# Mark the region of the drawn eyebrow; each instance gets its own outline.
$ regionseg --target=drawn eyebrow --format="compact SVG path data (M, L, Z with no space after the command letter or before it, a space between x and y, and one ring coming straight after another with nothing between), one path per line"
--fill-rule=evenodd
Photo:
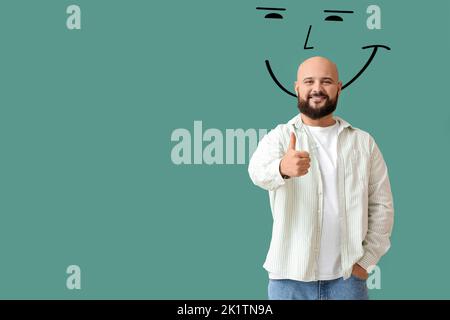
M324 12L337 13L354 13L354 11L338 10L324 10Z
M283 19L283 17L281 14L277 13L270 13L266 15L265 14L265 18L270 19ZM261 10L276 11L286 11L286 9L285 8L281 8L263 7L256 7L257 10Z
M278 11L286 11L286 9L284 8L279 8L263 7L256 7L257 10L263 10Z
M343 18L337 15L329 15L323 20L328 21L342 22L343 20ZM354 13L354 11L344 10L324 10L325 13Z

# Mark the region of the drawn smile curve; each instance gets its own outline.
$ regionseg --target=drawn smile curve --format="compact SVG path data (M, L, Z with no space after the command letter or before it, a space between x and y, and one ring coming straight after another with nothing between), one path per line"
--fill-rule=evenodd
M372 52L370 56L365 64L361 69L352 79L342 86L342 89L344 89L354 82L357 78L358 79L371 63L375 56L378 50L378 48L383 48L387 50L391 50L389 46L383 45L368 45L361 48L364 49L373 48ZM272 79L277 85L278 87L286 93L292 96L297 98L297 95L291 92L284 87L277 78L272 70L269 60L265 60L266 67Z

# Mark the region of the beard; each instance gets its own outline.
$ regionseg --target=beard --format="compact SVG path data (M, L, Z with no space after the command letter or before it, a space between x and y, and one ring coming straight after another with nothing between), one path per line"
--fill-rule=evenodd
M332 113L336 110L338 99L337 93L335 99L330 99L328 95L323 92L319 92L308 96L307 100L302 99L298 95L298 108L300 112L311 119L316 120L324 117ZM314 107L310 105L309 100L314 97L321 97L325 98L325 104L321 107Z

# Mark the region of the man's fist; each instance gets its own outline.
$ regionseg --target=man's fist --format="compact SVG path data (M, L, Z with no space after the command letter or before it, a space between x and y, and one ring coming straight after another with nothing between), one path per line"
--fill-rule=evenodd
M299 177L304 175L308 173L308 169L310 168L310 157L308 152L304 151L296 151L295 149L296 141L296 137L294 133L291 133L290 139L290 143L287 151L280 163L280 171L281 175L285 176L294 177Z

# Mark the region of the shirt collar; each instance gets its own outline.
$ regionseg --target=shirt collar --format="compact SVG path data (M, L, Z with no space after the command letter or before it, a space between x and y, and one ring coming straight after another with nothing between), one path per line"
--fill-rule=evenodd
M304 126L304 124L299 113L295 117L288 121L288 124L300 129ZM348 127L353 129L353 126L349 123L343 119L337 116L333 116L333 117L339 124L340 129L342 130Z

